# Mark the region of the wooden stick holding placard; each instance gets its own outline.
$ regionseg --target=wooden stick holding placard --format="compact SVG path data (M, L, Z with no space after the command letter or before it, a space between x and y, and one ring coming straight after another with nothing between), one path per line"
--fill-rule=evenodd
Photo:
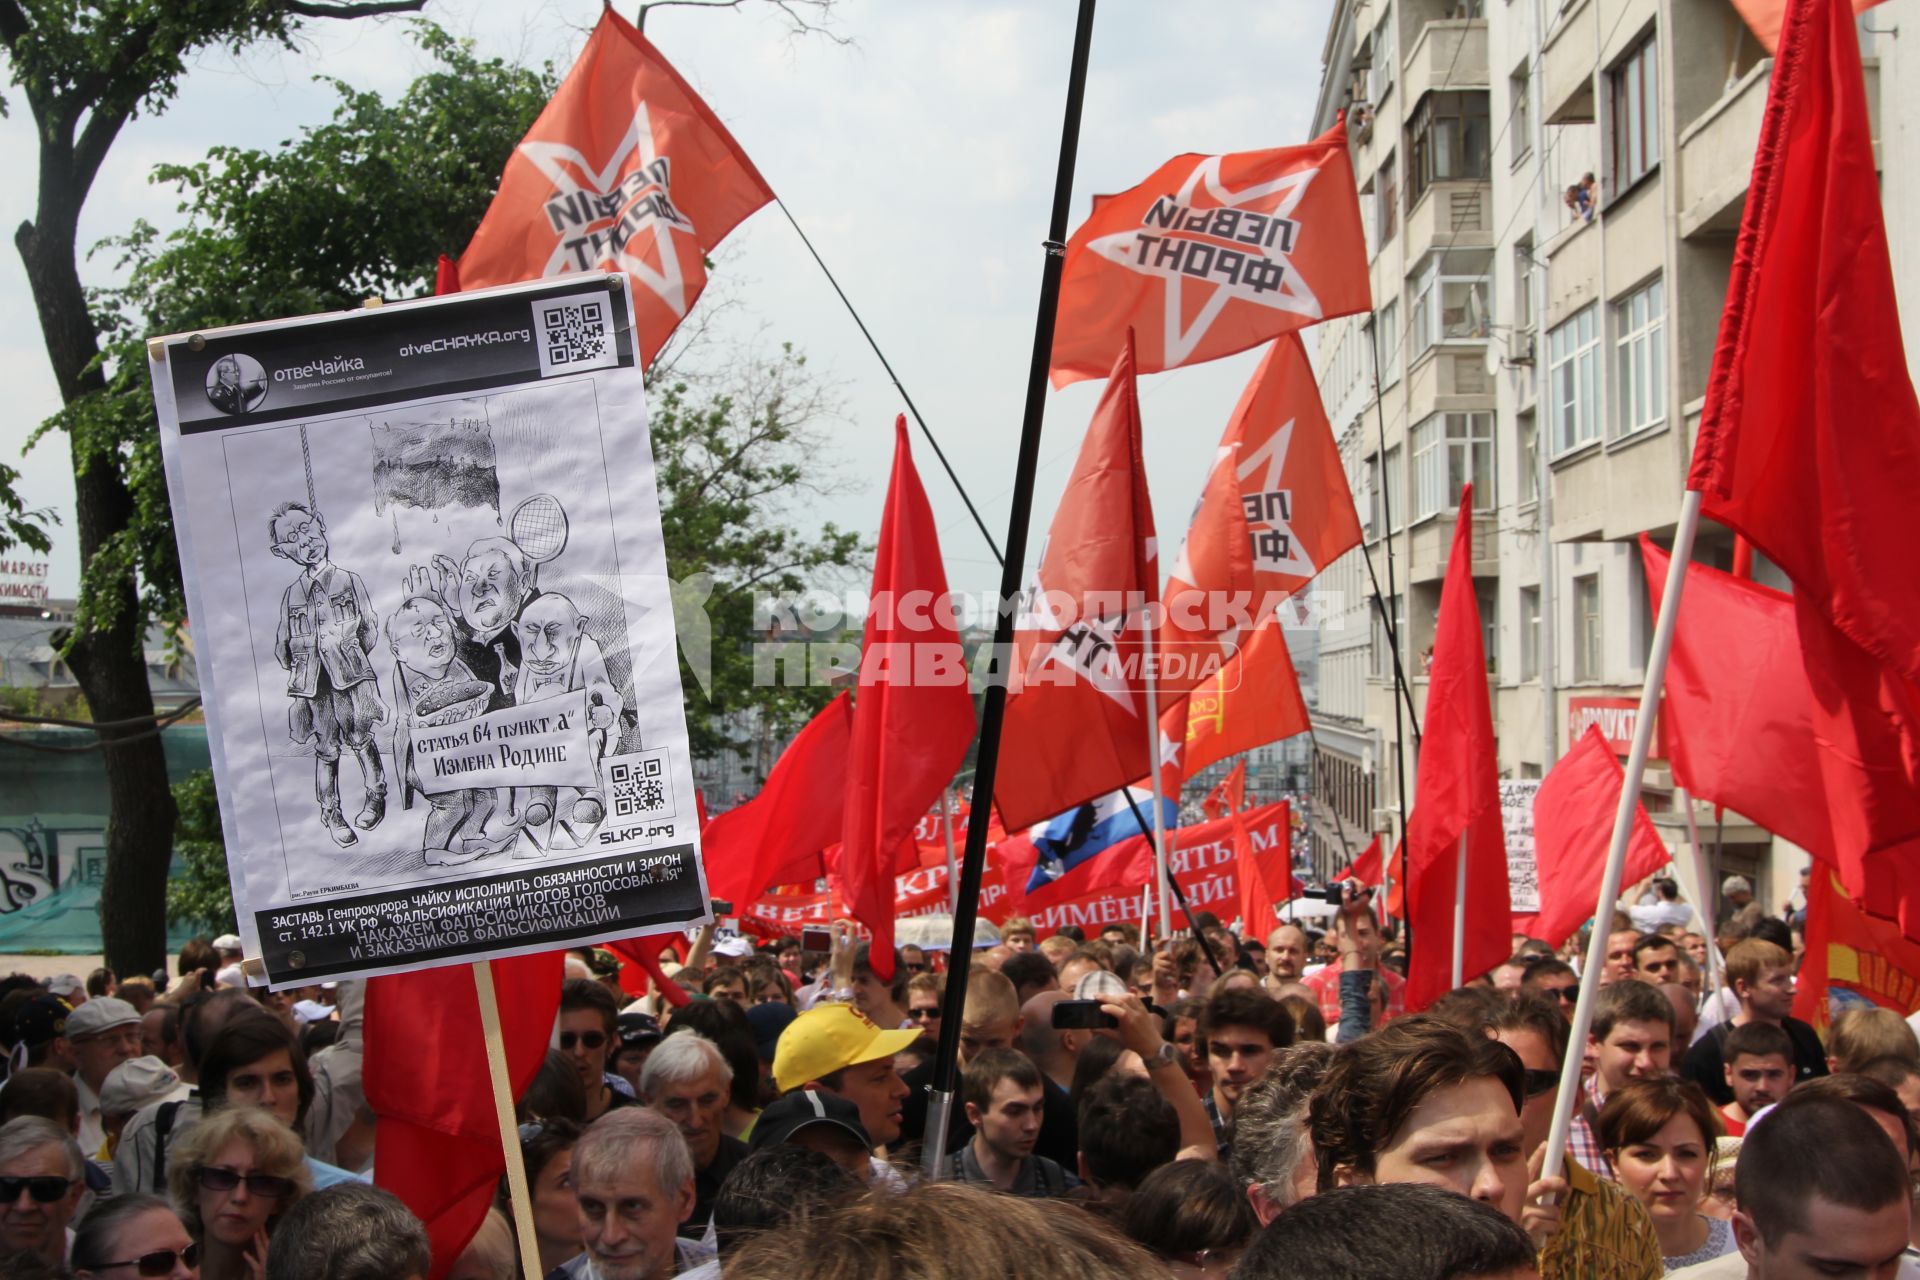
M534 1277L544 1274L540 1266L530 1190L520 1145L497 997L489 960L473 961L472 969L480 1011L487 1064L503 1150L515 1230L524 1276Z

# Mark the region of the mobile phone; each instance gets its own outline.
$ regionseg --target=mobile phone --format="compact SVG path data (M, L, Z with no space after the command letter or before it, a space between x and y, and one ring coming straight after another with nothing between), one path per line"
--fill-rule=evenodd
M1343 891L1351 886L1355 902L1370 900L1373 893L1372 887L1361 885L1357 881L1349 880L1327 885L1323 891L1325 900L1329 905L1340 906L1344 904Z
M832 950L833 936L831 929L822 927L807 927L801 931L801 944L804 951L828 952Z
M711 910L716 917L731 915L734 910L734 904L730 901L718 899L710 899Z
M1065 1000L1057 1002L1053 1007L1051 1024L1054 1029L1113 1029L1119 1026L1118 1019L1102 1010L1102 1000Z

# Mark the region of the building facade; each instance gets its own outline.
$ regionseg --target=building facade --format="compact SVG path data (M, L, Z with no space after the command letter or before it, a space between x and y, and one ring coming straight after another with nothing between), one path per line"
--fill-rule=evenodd
M1367 540L1325 574L1317 726L1315 860L1331 858L1328 822L1395 839L1412 798L1416 756L1409 710L1422 712L1437 606L1462 484L1473 484L1473 572L1482 616L1502 777L1539 778L1591 722L1616 730L1642 693L1654 617L1636 544L1642 534L1669 543L1681 503L1773 63L1726 0L1336 0L1326 40L1315 130L1328 129L1344 110L1367 233L1375 311L1318 326L1316 364ZM1866 76L1901 299L1912 316L1920 252L1902 236L1905 189L1915 182L1904 120L1920 120L1920 68L1901 76L1895 34L1903 9L1920 16L1920 0L1892 0L1861 20ZM1805 856L1740 818L1696 809L1711 874L1748 873L1770 906L1784 901ZM1672 847L1684 848L1686 819L1662 758L1648 770L1646 806ZM1697 539L1696 560L1729 568L1732 535L1709 522ZM1375 577L1399 631L1397 656L1371 597ZM1400 699L1391 676L1396 655L1409 680L1411 699ZM1755 575L1784 587L1784 579L1762 561Z

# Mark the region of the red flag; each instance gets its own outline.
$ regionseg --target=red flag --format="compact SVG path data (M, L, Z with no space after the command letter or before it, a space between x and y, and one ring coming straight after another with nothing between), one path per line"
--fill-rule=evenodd
M1407 895L1415 944L1405 1006L1417 1012L1450 988L1456 876L1462 835L1466 834L1466 930L1463 978L1478 977L1506 959L1510 949L1509 894L1497 781L1497 765L1481 625L1472 579L1472 504L1470 484L1462 489L1436 625L1415 798L1406 833L1409 884Z
M1310 722L1281 623L1269 618L1217 674L1193 689L1182 703L1162 714L1161 730L1168 742L1176 732L1183 735L1182 746L1168 771L1180 782L1217 761L1308 731Z
M375 1182L396 1194L426 1224L433 1246L433 1280L444 1277L479 1226L496 1193L506 1165L489 1074L474 975L469 965L450 965L371 979L366 994L363 1081L367 1102L380 1117L376 1141ZM516 1098L530 1083L545 1057L559 1001L563 953L558 951L490 961L499 1008L511 1092Z
M769 886L816 879L825 874L823 850L840 841L853 718L852 696L842 693L812 718L775 762L760 792L752 800L712 819L703 834L702 842L710 895L739 904L759 897Z
M855 916L872 931L874 970L883 981L891 978L895 863L911 866L918 859L912 836L917 821L954 777L974 736L975 720L964 655L955 626L933 515L912 460L904 415L896 419L896 455L876 553L871 606L865 630L851 729L839 869Z
M1215 820L1238 812L1245 807L1244 789L1246 765L1243 761L1234 767L1222 781L1215 786L1202 801L1202 809L1208 820Z
M1600 728L1591 725L1584 736L1549 770L1534 799L1533 814L1540 906L1529 933L1556 948L1594 915L1624 773ZM1670 861L1670 855L1643 807L1637 805L1621 883L1637 883Z
M1245 815L1236 807L1231 813L1235 845L1235 872L1239 897L1238 906L1244 934L1250 938L1261 938L1273 927L1276 903L1288 901L1300 887L1291 874L1290 847L1286 834L1290 828L1290 814L1284 812L1286 802L1281 802L1283 810L1280 826L1282 839L1263 854L1256 854Z
M1378 887L1382 880L1382 854L1380 837L1376 835L1374 839L1350 865L1332 877L1335 882L1351 879L1363 885Z
M705 258L741 220L775 198L770 188L716 116L651 43L609 6L565 80L508 161L496 196L458 265L458 281L468 289L577 272L614 271L629 275L642 365L649 365L705 288Z
M1741 532L1786 572L1800 597L1855 645L1910 680L1920 680L1920 577L1911 563L1911 502L1920 485L1920 415L1903 348L1852 8L1841 0L1792 0L1772 78L1688 486L1703 493L1703 513Z
M1770 55L1776 53L1780 33L1786 10L1786 0L1732 0L1734 7L1745 21L1758 42ZM1882 2L1882 0L1852 0L1854 13L1862 13Z
M1006 728L994 799L1009 829L1030 826L1145 776L1152 766L1144 685L1142 607L1158 598L1153 519L1146 493L1131 345L1123 341L1048 535L1016 644L1006 712Z
M1297 335L1287 334L1273 344L1245 388L1222 437L1213 470L1165 587L1166 616L1158 637L1167 689L1192 687L1213 669L1208 659L1246 641L1247 632L1263 624L1282 599L1304 588L1323 568L1360 543L1361 529L1336 443L1305 351Z
M1793 1014L1824 1032L1829 1022L1829 991L1839 989L1907 1017L1920 1010L1920 945L1902 935L1897 925L1866 913L1849 897L1830 869L1816 865L1808 883L1804 962L1799 972Z
M1121 194L1096 200L1090 218L1072 235L1066 252L1051 367L1055 386L1105 374L1129 326L1140 333L1142 371L1153 372L1216 359L1331 317L1367 310L1371 306L1364 239L1344 120L1305 146L1214 156L1185 154L1170 160L1139 185Z

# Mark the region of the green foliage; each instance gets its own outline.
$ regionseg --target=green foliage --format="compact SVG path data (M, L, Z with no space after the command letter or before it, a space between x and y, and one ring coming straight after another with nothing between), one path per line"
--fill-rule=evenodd
M172 787L179 814L173 844L184 866L184 873L169 879L166 896L167 918L170 924L184 924L215 935L238 931L213 775L207 770L197 770Z

